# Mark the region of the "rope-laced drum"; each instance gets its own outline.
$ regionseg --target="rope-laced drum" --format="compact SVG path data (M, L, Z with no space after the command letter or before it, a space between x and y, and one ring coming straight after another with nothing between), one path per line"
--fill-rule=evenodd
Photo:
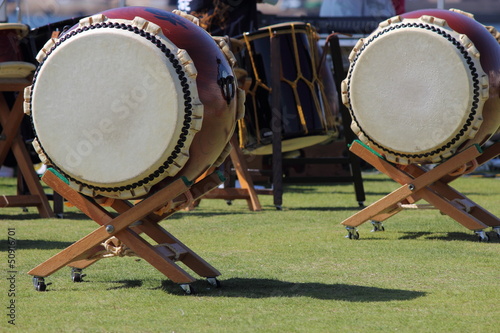
M361 140L380 152L389 160L398 164L425 163L438 163L473 144L483 144L498 130L500 123L500 48L498 43L485 27L467 15L455 11L435 10L422 10L394 17L382 23L372 34L358 42L350 55L350 66L347 77L342 84L343 103L349 108L353 119L352 128Z
M33 85L25 90L25 111L31 114L36 137L34 145L42 160L60 171L69 181L72 187L86 195L116 198L134 198L143 196L156 187L162 187L181 176L193 181L210 167L221 163L230 151L229 141L237 121L244 113L244 94L237 88L233 72L234 58L223 38L214 38L190 20L177 14L146 7L124 7L110 10L84 19L56 39L49 40L38 55L39 66L34 76Z
M320 53L317 45L319 38L315 28L308 24L292 22L264 27L254 32L244 34L237 38L245 45L244 54L239 64L248 72L251 82L247 92L246 111L245 118L239 121L239 137L242 150L246 153L259 155L272 153L272 105L271 101L272 87L271 54L270 39L275 33L278 37L281 56L280 61L281 67L280 82L280 102L282 117L282 152L299 149L330 140L337 136L336 119L337 108L336 92L331 71L328 66L320 63Z

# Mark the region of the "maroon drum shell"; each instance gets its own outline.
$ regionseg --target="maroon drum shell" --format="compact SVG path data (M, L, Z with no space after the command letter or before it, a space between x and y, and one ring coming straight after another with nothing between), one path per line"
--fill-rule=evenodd
M0 32L0 62L19 61L23 61L23 55L20 49L20 38L19 31L12 29L2 29Z
M474 44L480 54L480 61L482 69L489 77L489 98L484 104L482 114L484 121L474 138L464 143L461 148L474 144L482 144L500 129L500 45L491 34L483 25L472 18L460 13L452 11L435 9L425 9L402 14L401 18L418 18L425 15L431 16L445 20L450 28L459 33L466 35Z
M195 179L215 162L228 142L233 133L236 123L236 99L234 98L228 103L218 82L220 73L224 72L233 74L232 69L221 50L208 33L188 20L172 13L157 9L145 7L124 7L105 11L101 13L111 19L121 19L132 20L137 16L145 19L160 26L164 35L179 48L186 50L193 61L198 73L196 80L200 99L204 106L202 129L195 135L190 147L190 158L186 164L177 176L184 176L191 180ZM170 182L168 177L159 184Z

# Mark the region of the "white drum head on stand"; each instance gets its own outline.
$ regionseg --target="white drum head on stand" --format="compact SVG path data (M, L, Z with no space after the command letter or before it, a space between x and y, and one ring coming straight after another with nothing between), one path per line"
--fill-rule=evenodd
M388 160L399 164L420 163L436 163L454 154L458 146L467 139L474 136L482 122L481 112L483 103L488 97L488 79L479 62L479 53L470 40L464 35L460 35L449 28L444 20L424 16L419 19L405 19L402 23L395 18L380 25L378 29L365 39L359 41L350 56L351 65L347 77L342 86L344 103L349 107L353 119L352 128L359 138L384 154Z
M70 179L70 184L79 191L93 196L97 194L120 198L135 197L148 192L151 186L168 176L174 176L189 159L189 146L193 136L201 127L203 108L198 98L196 84L196 70L186 52L179 49L164 36L158 26L139 18L132 21L112 20L100 16L80 21L80 27L69 31L59 39L48 42L37 58L41 63L34 79L32 87L26 91L27 109L31 113L35 130L37 134L36 149L46 157L46 163L54 166ZM122 24L127 28L115 27Z

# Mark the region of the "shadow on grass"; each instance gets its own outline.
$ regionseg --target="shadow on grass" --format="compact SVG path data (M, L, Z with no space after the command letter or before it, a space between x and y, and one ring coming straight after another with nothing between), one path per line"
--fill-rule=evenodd
M218 297L270 298L273 297L307 297L325 300L337 300L353 302L372 302L405 301L425 296L426 292L396 289L390 289L352 285L342 284L302 283L297 283L268 279L232 278L227 280L221 280L222 287L217 289L209 285L204 281L196 281L192 285L196 292L197 296ZM166 292L181 295L182 291L178 285L169 280L163 280L161 288Z
M446 233L438 234L431 232L404 232L403 236L399 237L400 240L405 240L418 239L423 238L431 240L458 241L456 240L467 241L477 241L477 237L471 233L455 232L450 232Z
M143 285L143 281L139 280L121 280L119 281L113 281L113 283L115 283L120 284L120 285L113 287L107 288L107 290L112 290L125 289L141 287Z
M21 209L23 208L17 208L20 210L17 212L13 210L12 209L11 214L0 214L0 219L5 220L31 220L42 219L38 213L32 212L25 212ZM35 210L37 209L35 208L31 208Z
M199 209L194 209L196 210L188 211L176 212L176 213L168 217L169 220L174 219L180 219L192 216L199 217L224 216L222 215L247 215L252 212L248 210L242 211L235 211L237 210L229 211L231 210L225 211L219 210L207 211L203 211Z
M62 213L63 215L63 217L57 219L68 220L91 220L89 217L82 212L78 211L66 211Z
M53 219L70 220L89 220L91 219L84 214L85 213L72 211L73 212L63 212L63 218L57 218L49 219L40 217L35 207L30 207L30 212L23 212L21 207L18 213L14 211L10 214L0 214L0 219L5 220L44 220L40 222L42 223L48 220L52 221Z
M35 249L40 250L61 249L61 250L73 244L72 242L55 241L39 240L29 240L17 239L16 246L16 250ZM8 241L1 239L0 242L0 249L4 250L8 248Z
M359 211L363 208L354 205L351 207L337 207L333 205L330 207L286 207L285 210L296 211Z

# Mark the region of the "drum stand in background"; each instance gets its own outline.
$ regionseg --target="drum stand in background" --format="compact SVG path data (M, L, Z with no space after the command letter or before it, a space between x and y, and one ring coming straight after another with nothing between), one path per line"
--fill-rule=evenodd
M229 188L227 187L215 189L206 194L202 199L223 199L229 201L237 199L246 199L248 206L251 211L258 211L262 210L260 202L257 194L270 194L270 191L262 190L256 190L255 188L246 163L245 158L239 147L237 139L233 136L231 143L233 148L230 153L229 157L233 165L240 184L241 188Z
M409 165L397 165L390 163L377 153L359 141L354 141L350 149L354 153L391 178L402 185L401 187L342 222L348 231L348 237L352 239L360 238L356 227L367 221L371 220L375 230L383 230L381 222L408 207L417 208L416 202L423 199L434 207L477 234L480 241L488 241L488 237L485 232L485 228L492 227L495 233L500 237L500 219L489 212L447 184L458 178L461 174L456 174L457 166L462 166L474 161L481 165L494 158L500 154L500 143L496 143L483 151L476 145L469 147L431 170L427 170L415 164Z
M64 178L50 169L42 177L43 181L97 223L100 227L27 273L33 276L34 288L39 291L46 290L45 278L65 266L72 267L72 278L74 282L80 282L83 276L81 270L103 258L113 256L127 256L136 255L145 260L174 282L180 284L183 290L189 294L193 292L191 284L196 280L175 262L181 262L199 275L206 278L211 285L218 287L219 283L216 278L220 273L157 223L170 216L178 210L185 207L222 183L223 177L218 173L214 173L193 184L182 178L175 181L169 185L134 205L128 201L116 199L107 204L118 213L113 214L104 208L97 202L82 195L74 190L66 183ZM141 236L142 232L158 244L153 245Z
M45 218L54 217L54 214L49 204L38 177L34 169L31 159L19 130L24 116L23 108L24 96L24 88L32 83L28 78L20 79L16 78L14 79L0 79L0 120L3 130L0 142L0 165L2 165L9 151L12 150L18 165L18 180L20 184L26 184L29 194L25 194L18 186L18 194L10 196L4 195L0 197L0 207L25 207L36 206L41 217ZM2 92L17 92L18 94L12 109L9 108Z

